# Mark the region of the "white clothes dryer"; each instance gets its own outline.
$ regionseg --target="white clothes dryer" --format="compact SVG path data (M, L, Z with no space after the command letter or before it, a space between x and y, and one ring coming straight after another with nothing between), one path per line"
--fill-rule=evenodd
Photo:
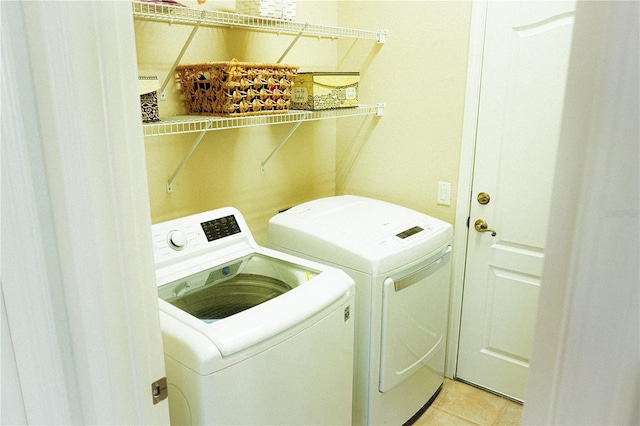
M450 261L453 231L450 224L407 208L377 200L353 196L338 196L311 201L292 208L270 219L268 237L269 247L341 268L356 281L356 361L354 383L354 425L400 425L417 418L437 395L444 379L450 287Z
M243 217L236 209L228 207L157 224L152 227L171 420L172 424L222 425L297 424L352 424L352 389L354 330L353 310L355 289L353 280L341 270L258 246L255 242Z

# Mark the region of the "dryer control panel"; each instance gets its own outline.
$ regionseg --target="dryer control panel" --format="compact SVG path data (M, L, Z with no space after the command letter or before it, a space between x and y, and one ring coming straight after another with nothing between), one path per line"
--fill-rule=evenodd
M396 235L397 238L404 239L421 232L425 229L419 226L415 226L397 234Z

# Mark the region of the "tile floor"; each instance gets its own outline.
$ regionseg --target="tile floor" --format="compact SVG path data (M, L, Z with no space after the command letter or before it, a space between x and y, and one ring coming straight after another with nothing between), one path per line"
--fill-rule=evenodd
M474 387L461 382L445 378L441 392L426 411L413 425L418 426L445 425L478 425L482 426L501 425L521 425L522 405L512 401Z

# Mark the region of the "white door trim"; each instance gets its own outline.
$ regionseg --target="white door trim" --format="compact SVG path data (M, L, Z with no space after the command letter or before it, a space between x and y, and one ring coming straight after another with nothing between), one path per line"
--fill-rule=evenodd
M452 267L452 286L449 321L447 361L445 375L451 378L455 377L456 370L462 308L462 299L466 260L466 250L468 234L467 222L470 214L470 198L472 183L480 90L482 71L482 63L487 5L488 0L474 0L472 7L467 77L459 173L457 193L457 207L455 223L454 249Z
M165 375L151 240L151 224L138 93L133 22L129 2L2 2L2 223L2 293L6 309L6 319L15 357L11 372L18 378L24 404L14 398L8 408L2 398L3 423L7 407L12 419L24 418L28 424L169 424L168 400L154 405L151 383Z
M639 395L640 323L639 256L640 202L638 163L639 153L640 113L638 104L640 51L639 42L640 4L635 1L614 2L578 2L560 142L551 212L554 220L550 223L539 304L538 317L522 424L640 424Z
M82 416L75 383L77 379L74 370L66 366L63 358L68 354L64 349L71 347L70 337L64 331L68 326L63 300L58 248L50 242L55 240L50 202L37 114L33 114L37 107L32 82L22 7L19 2L3 2L2 7L2 69L0 74L2 105L2 255L2 369L2 424L61 424L82 423ZM12 382L4 382L11 376Z

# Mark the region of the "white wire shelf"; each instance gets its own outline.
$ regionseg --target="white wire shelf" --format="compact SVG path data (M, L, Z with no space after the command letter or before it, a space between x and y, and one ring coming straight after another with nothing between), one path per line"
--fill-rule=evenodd
M214 27L239 28L281 34L300 35L305 36L331 38L351 38L375 40L379 43L384 43L388 30L369 30L330 26L292 21L211 10L198 9L147 2L132 1L134 18L153 21Z
M250 116L236 117L190 116L178 116L162 119L162 121L143 124L144 136L160 136L211 131L218 130L288 123L367 115L382 115L385 104L373 104L371 105L361 105L357 107L315 111L290 110L289 112Z

